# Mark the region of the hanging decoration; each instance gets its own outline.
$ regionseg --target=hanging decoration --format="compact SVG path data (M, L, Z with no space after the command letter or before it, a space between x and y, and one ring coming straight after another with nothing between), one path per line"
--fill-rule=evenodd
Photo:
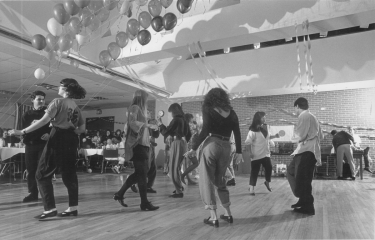
M163 25L166 31L171 30L175 27L177 23L177 19L176 15L170 12L166 14L163 17Z
M72 0L65 0L63 4L65 11L72 16L73 16L79 13L80 9L76 3Z
M39 68L37 68L34 73L35 78L39 80L41 80L45 78L45 73L43 69Z
M37 34L33 36L31 40L32 45L35 49L39 50L43 50L46 46L46 40L44 36L39 34Z

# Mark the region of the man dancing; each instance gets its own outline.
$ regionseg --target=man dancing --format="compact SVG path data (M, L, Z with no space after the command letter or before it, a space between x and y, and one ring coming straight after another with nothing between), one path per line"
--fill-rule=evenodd
M35 178L35 174L37 169L39 159L42 153L46 143L49 137L50 130L49 123L41 128L35 131L31 132L25 136L23 141L25 145L25 156L26 168L28 173L27 180L29 195L24 198L23 201L24 203L38 200L38 190L37 183ZM22 124L21 128L25 128L29 126L34 122L41 119L44 116L46 108L45 106L45 98L46 94L41 91L36 91L31 94L31 101L33 104L33 109L28 111L23 115L22 120Z
M323 133L317 119L308 109L309 107L307 99L301 97L294 102L294 106L298 115L298 121L294 131L293 141L298 142L296 150L292 153L293 159L287 169L287 174L288 180L294 195L299 199L297 203L291 206L297 212L315 216L314 202L314 198L312 194L312 182L315 165L320 166L321 164L321 159L320 140L323 139Z

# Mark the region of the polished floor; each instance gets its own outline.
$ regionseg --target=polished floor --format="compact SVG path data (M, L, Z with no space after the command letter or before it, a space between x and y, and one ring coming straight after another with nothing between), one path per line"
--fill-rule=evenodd
M199 194L198 186L187 186L185 190L185 197L181 199L167 198L174 189L171 180L159 171L155 184L156 194L149 194L149 199L155 205L160 206L159 210L152 212L141 211L139 207L139 195L131 192L126 192L126 201L129 207L125 209L112 199L113 193L117 191L132 169L128 169L125 173L118 175L110 173L104 174L79 173L80 193L79 217L61 218L55 218L41 222L33 218L44 210L41 201L27 204L21 203L22 199L27 193L26 183L21 181L0 185L0 239L104 239L108 240L121 239L164 239L168 240L181 239L334 239L375 239L375 178L365 174L365 180L348 181L326 180L314 180L313 185L316 212L316 216L307 216L291 211L290 205L296 202L285 178L273 178L271 185L274 189L273 193L268 192L263 183L265 178L259 178L255 196L248 196L248 175L237 176L237 185L230 188L233 215L234 219L233 225L220 220L220 228L214 228L203 224L203 219L209 216L209 212L204 210ZM58 180L54 183L58 212L67 209L67 191L58 175ZM220 207L218 213L223 213Z

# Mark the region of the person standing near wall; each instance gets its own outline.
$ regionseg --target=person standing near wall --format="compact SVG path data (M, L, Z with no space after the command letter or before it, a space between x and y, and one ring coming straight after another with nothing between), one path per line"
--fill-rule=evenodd
M309 108L308 100L300 96L293 104L298 115L298 121L296 127L295 125L294 134L292 140L298 143L297 147L292 154L293 158L287 169L287 177L293 194L299 199L297 203L291 206L295 212L311 215L315 215L314 200L312 193L312 182L315 165L320 166L321 164L321 159L320 142L323 137L323 133L317 118L308 110Z
M49 121L47 124L25 136L23 142L25 145L25 160L27 172L27 182L29 194L23 200L24 203L38 200L38 191L37 182L35 177L38 165L39 160L49 137L49 133L51 129L49 127ZM33 108L22 115L22 127L27 127L39 120L44 116L46 108L45 105L45 100L46 94L41 91L36 91L31 94L31 101L33 104Z
M41 220L57 216L57 211L56 207L52 182L52 178L57 169L60 168L63 182L67 188L69 197L69 208L61 214L62 217L78 215L78 181L75 167L77 150L79 143L78 135L85 131L85 124L80 109L73 99L83 99L87 92L80 86L76 80L67 78L61 81L58 94L64 98L55 98L48 106L43 117L32 125L22 130L12 130L12 134L21 135L25 137L29 134L51 122L53 126L44 150L39 160L36 176L40 193L42 197L45 211L38 217Z
M355 168L353 156L352 145L353 144L355 145L356 143L352 135L344 131L337 132L336 130L332 130L331 135L333 136L332 143L333 146L337 155L336 160L336 165L338 180L343 180L343 161L345 161L349 164L351 172L351 179L355 181ZM346 159L343 159L345 155Z

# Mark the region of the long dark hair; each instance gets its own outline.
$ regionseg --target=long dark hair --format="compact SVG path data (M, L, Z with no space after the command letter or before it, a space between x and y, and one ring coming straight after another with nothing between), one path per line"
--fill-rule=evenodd
M225 111L229 111L233 109L230 102L228 93L222 89L220 88L213 88L205 95L204 100L202 107L203 108L218 108L219 110L221 109Z
M252 132L257 132L262 131L267 137L268 132L267 128L262 128L262 123L261 119L267 114L264 112L256 112L254 115L252 123L250 127L249 126L249 130L254 131Z
M131 105L136 105L142 109L142 111L145 111L146 105L147 105L148 93L142 90L139 90L135 91L133 99Z
M60 84L64 86L66 88L65 92L67 92L69 97L69 98L78 99L84 99L86 94L86 90L80 86L76 80L74 79L68 78L64 78L66 79L61 80Z
M168 112L171 112L173 117L177 116L178 115L182 115L180 116L184 117L184 113L180 104L176 103L173 103L173 105L172 103L168 109Z

